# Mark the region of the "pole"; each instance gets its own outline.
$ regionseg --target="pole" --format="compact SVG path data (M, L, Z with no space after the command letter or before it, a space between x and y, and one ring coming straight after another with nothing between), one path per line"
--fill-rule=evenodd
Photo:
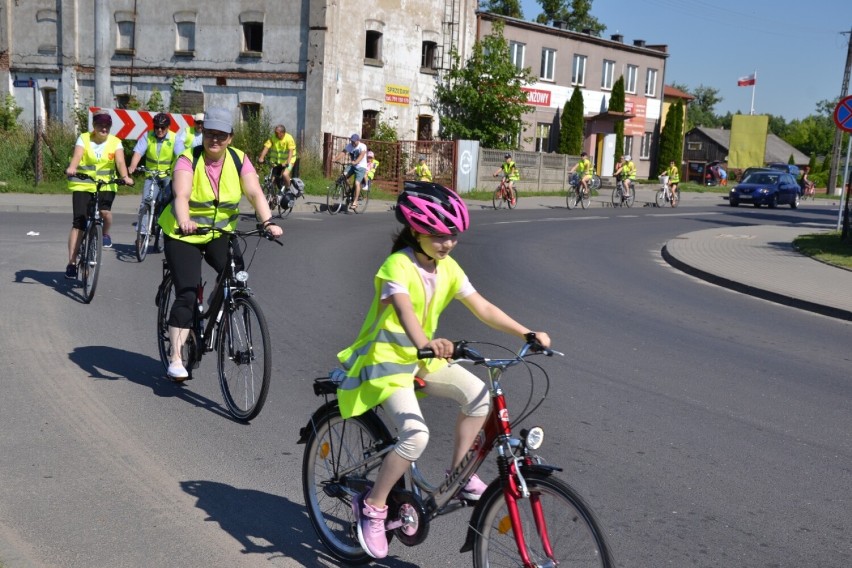
M844 215L843 222L843 229L841 237L844 241L847 237L849 229L849 190L848 192L849 174L850 150L852 150L852 136L849 136L847 144L847 148L844 179L844 183L841 192L842 197L845 191L845 200L841 199L841 203L846 205L840 208Z
M842 147L842 131L838 127L836 130L831 152L831 157L829 174L827 186L827 194L830 195L834 192L836 185L838 166L840 159L840 154ZM841 100L848 94L848 90L850 78L850 70L852 70L852 29L848 32L840 32L843 34L849 34L847 55L840 96Z
M752 84L753 89L752 90L751 106L750 111L750 115L754 115L755 114L754 107L756 84L757 74L755 69L753 76L754 80Z
M95 106L102 107L111 107L112 96L111 92L110 63L110 11L107 0L94 0L94 37L95 71L94 75L95 97Z

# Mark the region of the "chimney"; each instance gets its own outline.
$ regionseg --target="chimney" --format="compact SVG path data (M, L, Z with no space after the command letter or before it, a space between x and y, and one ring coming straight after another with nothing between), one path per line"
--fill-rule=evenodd
M583 30L582 28L582 33L587 35L591 35L592 31L591 28L584 28Z
M623 43L624 36L621 34L614 34L612 35L611 36L611 40L616 42Z
M568 26L566 21L558 20L554 20L553 22L553 26L557 29L565 30L569 27Z
M636 39L633 41L633 45L637 47L645 47L646 42L642 39Z

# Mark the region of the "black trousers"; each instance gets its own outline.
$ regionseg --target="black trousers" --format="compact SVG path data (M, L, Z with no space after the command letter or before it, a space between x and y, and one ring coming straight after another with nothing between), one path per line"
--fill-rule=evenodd
M173 280L175 296L168 322L170 326L181 328L192 328L193 312L196 308L196 288L200 281L202 269L201 262L203 258L219 275L226 267L229 236L220 236L205 244L193 244L165 236L165 255Z

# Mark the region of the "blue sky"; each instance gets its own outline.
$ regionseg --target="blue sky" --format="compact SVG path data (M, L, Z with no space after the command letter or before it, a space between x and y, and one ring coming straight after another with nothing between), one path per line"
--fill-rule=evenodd
M607 27L602 37L623 33L625 43L632 44L634 39L644 39L649 44L667 44L670 54L666 66L666 84L676 83L693 88L702 85L717 89L722 100L715 108L716 114L750 112L752 87L737 87L737 79L757 71L754 112L782 116L788 121L816 113L816 103L822 100L832 100L840 95L847 50L848 33L852 27L852 3L847 0L811 0L804 2L789 0L593 0L591 14ZM532 21L542 10L536 0L522 0L523 18Z

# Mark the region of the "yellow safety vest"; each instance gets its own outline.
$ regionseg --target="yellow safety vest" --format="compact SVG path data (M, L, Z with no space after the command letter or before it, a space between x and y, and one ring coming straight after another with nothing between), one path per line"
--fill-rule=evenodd
M174 153L176 136L173 132L169 131L162 142L158 141L154 133L150 131L147 137L147 146L145 156L145 163L146 167L163 171L167 171L171 174L174 161L176 157Z
M432 175L427 164L418 164L415 167L415 173L420 181L432 181Z
M591 164L590 160L586 159L581 159L578 163L577 169L577 173L581 175L581 176L585 174L589 174L591 169Z
M112 134L108 135L103 152L99 160L94 153L91 141L91 133L87 132L81 135L84 150L82 158L77 168L78 172L87 174L97 179L108 179L114 176L116 172L115 163L115 154L118 148L121 148L121 140ZM96 189L96 185L94 181L71 178L68 183L68 189L72 191L84 191L94 193ZM101 191L107 191L118 192L117 184L102 186Z
M290 133L286 133L282 139L278 139L277 136L267 140L263 147L270 148L269 155L270 162L273 164L284 164L288 163L288 159L289 151L293 149L293 158L289 163L292 166L295 162L297 155L295 141Z
M411 388L418 365L424 365L428 372L433 372L448 364L444 359L432 359L421 362L416 357L416 348L406 334L392 305L381 303L381 291L384 281L393 281L408 289L413 309L427 337L431 339L437 327L439 316L460 290L465 278L463 270L450 256L437 261L436 289L429 305L427 307L425 287L418 269L406 252L400 251L389 255L374 278L374 296L371 306L355 342L336 356L347 374L337 391L339 408L344 418L360 415L380 404L399 388Z
M200 227L214 227L228 231L236 230L239 214L239 204L242 194L240 175L241 165L244 159L244 152L230 147L225 155L218 187L219 191L218 203L205 169L202 146L185 151L182 155L193 161L193 175L192 190L189 200L190 219ZM202 235L177 235L179 227L173 211L174 204L170 203L160 216L158 222L165 234L189 243L200 244L209 242L222 234L213 232ZM193 156L197 153L198 157Z
M502 166L503 173L509 180L514 181L519 180L519 173L516 164L513 160L509 162L504 162Z
M669 183L679 183L679 170L677 166L672 166L667 169L666 172L669 177Z
M373 162L367 162L368 166L367 173L367 178L371 180L374 178L377 169L380 163L378 160L373 159Z
M636 179L636 169L635 164L631 161L626 161L622 167L622 172L625 177L631 179Z
M193 143L196 136L196 131L194 127L187 127L185 131L184 141L184 145L185 149L191 148Z

